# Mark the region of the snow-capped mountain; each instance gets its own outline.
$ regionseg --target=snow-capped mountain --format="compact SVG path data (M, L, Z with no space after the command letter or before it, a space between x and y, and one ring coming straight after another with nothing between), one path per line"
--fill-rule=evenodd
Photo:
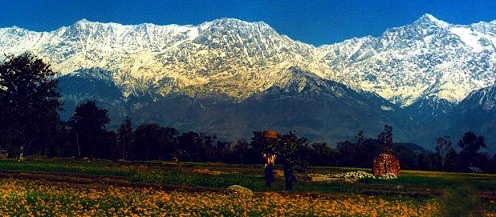
M458 103L466 97L471 91L491 85L494 81L496 68L496 22L485 23L483 22L470 25L453 25L439 20L428 13L410 25L389 29L378 38L368 37L351 39L341 43L319 47L319 53L324 54L322 58L335 74L326 75L330 78L341 81L353 87L375 92L387 99L401 106L408 106L421 99L443 99L451 103Z
M110 71L117 85L121 87L126 97L133 94L154 90L164 97L171 91L185 91L193 95L200 93L222 93L242 100L257 92L264 91L280 81L286 68L294 66L313 73L317 76L346 84L354 89L374 92L396 104L405 107L420 99L443 99L455 104L464 99L471 91L491 85L495 79L496 61L496 21L488 23L482 22L470 25L456 25L446 23L426 14L410 25L388 29L381 37L354 38L340 43L316 47L293 40L286 36L280 35L264 22L249 23L234 19L220 19L194 26L181 26L175 25L159 26L151 24L131 25L91 22L83 19L73 25L50 32L33 32L16 27L0 29L0 48L4 53L13 54L30 51L44 58L52 64L54 70L59 71L62 75L86 68L100 68Z
M0 48L7 54L15 54L30 51L44 58L53 65L53 69L64 75L85 68L100 68L112 72L114 80L123 90L125 97L152 89L164 97L171 91L187 92L192 95L208 93L223 93L235 98L243 99L256 92L267 89L280 80L285 68L292 66L307 66L314 62L313 47L280 35L263 22L249 23L234 19L220 19L197 26L159 26L151 24L143 24L135 26L128 26L112 23L99 23L82 20L69 27L64 27L52 32L36 33L14 27L0 30ZM164 80L168 84L163 86Z
M449 24L427 14L409 25L388 29L379 37L353 38L340 43L315 47L279 34L264 22L246 22L235 19L224 18L194 26L167 25L161 26L151 24L127 25L93 22L82 20L69 27L62 27L52 32L35 32L16 27L0 29L0 50L6 54L34 53L50 63L53 70L59 72L61 86L67 105L74 106L83 99L93 97L105 103L108 108L114 108L113 117L121 117L128 114L134 115L136 120L161 122L193 130L232 133L245 136L253 131L267 126L287 130L297 128L315 138L333 141L350 138L360 129L382 129L383 124L393 124L402 141L410 142L421 137L423 144L433 140L433 130L425 129L426 135L411 130L428 122L428 126L436 127L451 121L452 114L456 108L471 92L494 84L496 71L496 21L464 25ZM313 105L312 109L297 109L303 105ZM253 115L263 116L268 119L254 119ZM282 104L270 104L270 99ZM304 111L314 111L313 115Z

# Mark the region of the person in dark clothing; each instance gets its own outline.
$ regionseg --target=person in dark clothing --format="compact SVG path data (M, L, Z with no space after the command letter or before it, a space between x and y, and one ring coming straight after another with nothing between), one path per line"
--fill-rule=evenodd
M265 179L266 181L266 185L270 190L271 186L271 185L274 181L274 176L273 165L271 164L266 164L264 169Z
M264 173L266 182L266 186L270 189L271 188L271 184L273 183L275 179L274 176L274 164L276 156L277 155L268 154L264 154L264 156L266 163L264 169Z

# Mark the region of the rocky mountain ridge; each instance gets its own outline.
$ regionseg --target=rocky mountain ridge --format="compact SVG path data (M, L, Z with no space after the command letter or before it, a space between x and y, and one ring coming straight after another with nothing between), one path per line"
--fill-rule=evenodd
M290 39L277 33L265 23L248 23L234 19L220 19L197 26L159 26L151 24L143 24L135 26L126 26L112 23L106 24L82 20L69 27L64 27L49 33L36 33L14 27L0 30L0 47L8 54L13 53L32 52L44 58L52 64L54 69L64 75L85 68L101 68L112 72L114 80L123 90L125 96L153 90L164 97L171 91L183 91L191 95L206 92L226 94L235 98L243 99L256 92L265 90L280 80L282 71L289 66L298 66L298 62L308 62L308 55L311 51L311 46Z
M242 100L257 92L264 91L284 79L286 68L297 67L323 78L346 84L354 89L374 92L396 104L405 107L423 98L442 99L452 103L458 103L474 90L493 84L496 59L496 22L456 25L446 23L426 14L410 25L388 29L382 36L350 39L341 43L316 47L293 40L286 36L280 35L266 23L260 22L249 23L235 19L224 18L194 26L182 26L174 25L160 26L152 24L124 25L113 23L101 23L82 20L73 25L50 32L33 32L15 27L0 29L0 47L6 54L16 54L28 51L43 57L52 64L54 69L63 75L87 68L101 68L112 72L112 77L123 90L125 96L153 91L164 97L171 91L181 91L191 95L207 92L225 94Z
M34 32L16 27L0 29L0 48L6 54L34 53L51 63L54 70L58 72L69 116L72 108L84 99L95 98L111 111L111 117L117 121L125 115L131 115L139 122L158 122L187 130L206 131L236 138L248 138L252 130L262 130L268 127L281 130L297 130L311 139L332 143L352 138L357 131L362 129L373 134L386 124L394 125L398 141L431 145L436 137L462 129L479 129L481 125L467 124L468 119L458 118L467 114L463 106L476 104L489 105L487 101L481 101L487 94L469 93L494 85L496 66L496 21L464 25L449 24L426 14L410 25L388 29L381 37L354 38L340 43L315 47L279 34L264 22L249 23L235 19L225 18L193 26L141 24L137 25L123 25L115 23L101 23L82 20L69 27L63 27L51 32ZM493 132L491 127L485 127L487 134Z
M321 53L327 53L324 59L333 72L339 72L339 80L346 84L374 92L395 103L404 107L426 98L442 99L456 104L463 100L468 94L474 90L488 86L494 83L496 67L496 21L486 23L482 22L470 25L453 25L437 19L431 15L426 14L412 24L389 29L378 38L368 37L352 39L341 43L320 47Z

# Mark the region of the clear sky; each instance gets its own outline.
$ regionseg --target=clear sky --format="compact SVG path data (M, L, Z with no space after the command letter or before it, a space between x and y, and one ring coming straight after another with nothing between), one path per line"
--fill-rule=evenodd
M388 28L410 24L424 14L429 13L441 20L455 24L468 24L483 21L488 21L496 20L496 0L347 0L0 0L0 28L15 26L37 31L51 31L64 26L68 26L84 18L91 21L112 22L127 24L153 23L158 25L175 24L191 24L195 25L216 19L225 17L236 18L247 21L263 21L267 23L280 33L303 42L316 45L329 44L342 41L354 37L362 37L367 35L378 36Z

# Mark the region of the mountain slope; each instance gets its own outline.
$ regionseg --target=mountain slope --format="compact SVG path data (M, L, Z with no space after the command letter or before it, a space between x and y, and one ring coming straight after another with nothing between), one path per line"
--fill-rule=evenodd
M109 117L113 120L121 120L129 111L127 104L120 90L116 85L110 76L109 72L98 68L92 69L83 69L59 78L59 85L62 96L64 111L60 113L63 120L67 120L72 116L76 106L86 100L96 100L99 106L106 108L109 108ZM116 122L112 124L116 127Z
M340 43L319 47L322 58L335 74L328 74L327 76L356 88L360 88L377 93L387 99L401 106L408 106L421 99L428 98L435 98L453 103L457 103L464 99L471 91L490 85L495 78L496 62L496 22L473 24L469 26L448 24L435 18L427 13L411 25L388 29L381 37L375 38L369 37L353 39Z
M141 92L153 91L163 97L172 91L190 95L209 93L223 93L239 99L244 99L255 92L265 90L280 78L279 72L290 66L311 65L313 47L290 39L280 35L263 22L249 23L233 19L221 19L195 26L159 26L151 24L143 24L135 26L128 26L112 23L100 23L83 20L69 27L64 27L52 32L37 33L17 28L0 30L0 48L7 53L18 53L29 51L41 56L51 63L55 71L59 71L62 75L85 68L101 68L112 72L112 77L123 91L125 97ZM164 85L163 80L172 86ZM233 87L239 90L233 92Z
M496 22L456 25L446 23L426 14L410 25L388 29L382 36L357 38L334 44L315 47L279 34L264 22L248 22L226 18L191 26L142 24L138 25L123 25L115 23L101 23L82 20L73 25L50 32L34 32L16 27L0 29L0 49L7 54L32 52L50 62L54 70L58 72L67 110L64 117L70 116L74 106L85 99L96 99L109 109L115 122L125 115L132 115L138 123L153 121L188 130L205 131L222 134L231 138L246 137L249 132L270 127L280 131L297 130L304 136L329 141L352 138L360 128L372 133L380 131L385 124L392 124L399 141L429 144L446 129L453 129L459 121L454 119L460 110L458 105L470 92L492 85L495 79L496 63Z
M459 104L453 113L453 125L451 130L452 134L460 136L467 131L473 131L478 135L484 136L488 151L492 153L496 151L496 148L492 144L496 143L496 84L491 86L474 91L465 99Z
M472 91L492 84L496 67L496 22L486 23L482 22L470 25L455 25L446 23L426 14L410 25L388 29L380 38L368 37L351 39L344 42L316 48L281 35L263 22L249 23L234 19L220 19L194 26L181 26L175 25L159 26L151 24L131 25L122 25L114 23L101 23L82 20L69 27L64 27L52 32L33 32L15 27L0 29L0 48L7 54L31 51L52 63L55 70L65 74L84 68L101 68L112 72L112 77L127 97L140 92L154 92L162 97L174 91L193 96L200 93L222 93L242 100L257 92L263 91L270 87L283 75L279 73L292 66L311 72L320 77L346 84L354 89L374 92L396 104L405 107L425 98L445 100L451 103L458 103Z
M266 91L258 93L239 103L232 99L219 100L218 98L195 98L183 95L177 96L169 96L140 110L140 114L133 116L140 122L161 122L167 125L175 126L182 130L192 130L217 134L222 137L231 139L250 138L252 132L258 130L272 129L282 132L294 131L315 141L329 142L330 144L347 139L351 139L360 129L373 136L387 124L393 124L398 127L395 132L397 137L400 141L409 141L411 134L402 124L402 109L376 95L359 93L341 84L321 79L308 72L292 67L287 70L291 77L286 82L273 86Z

